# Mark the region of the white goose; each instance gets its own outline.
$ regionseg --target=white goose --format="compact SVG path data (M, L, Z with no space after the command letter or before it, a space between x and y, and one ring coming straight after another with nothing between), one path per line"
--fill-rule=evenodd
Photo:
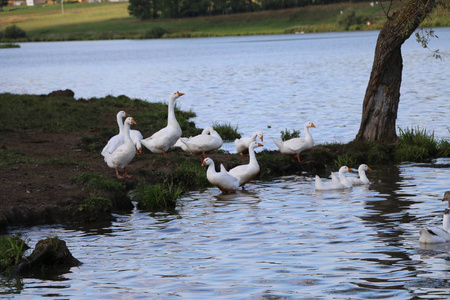
M260 167L257 161L256 156L254 150L257 147L264 146L260 143L255 141L249 144L248 150L250 159L248 164L242 165L237 166L229 170L228 173L234 177L240 178L239 182L239 186L244 186L244 184L248 182L254 178L260 171Z
M132 140L130 136L130 128L131 124L137 124L132 117L127 117L124 123L124 143L120 145L111 153L105 151L105 160L108 166L115 169L117 178L121 179L122 178L126 177L130 178L133 175L128 174L126 168L131 161L134 157L136 153L135 145ZM123 169L124 171L123 177L119 173L119 169Z
M348 187L341 183L339 179L332 173L332 180L330 181L323 182L321 178L317 175L315 177L315 190L318 191L335 190L339 190L348 189Z
M170 96L168 106L168 117L167 126L163 128L149 137L141 140L142 144L153 153L161 153L165 155L167 150L176 143L176 142L181 136L182 131L176 119L175 114L175 100L185 94L178 92L173 92Z
M211 127L206 127L201 134L190 138L180 138L181 142L185 144L187 149L192 153L196 155L201 154L203 159L207 158L206 157L205 152L212 151L218 149L223 145L223 141L219 134Z
M262 132L258 131L256 131L250 137L248 136L241 137L240 139L236 139L234 143L237 151L240 155L241 159L242 162L244 158L244 154L248 153L250 144L256 141L256 137L258 137L263 143L263 136Z
M232 176L227 172L221 168L221 172L216 172L214 162L211 158L208 157L203 160L202 166L208 165L207 174L207 178L209 182L219 188L222 192L227 193L232 193L239 189L239 179Z
M110 139L107 144L103 149L101 153L104 157L106 152L107 153L111 154L117 147L124 143L124 131L123 118L127 117L131 116L127 113L123 111L119 111L116 116L117 123L119 128L119 134L116 135L111 138ZM130 135L133 142L136 146L138 153L140 153L141 149L140 145L138 148L138 143L143 137L141 133L137 130L130 130Z
M433 243L442 243L449 242L450 240L450 216L449 212L450 212L448 208L447 207L444 211L443 220L443 224L442 228L438 227L433 227L421 228L420 233L419 242L432 244Z
M352 169L346 166L342 166L339 170L339 177L340 183L341 183L347 187L347 188L351 188L353 185L351 181L345 176L345 172L346 173L350 171L354 171Z
M309 131L309 128L314 127L315 129L315 125L310 121L305 123L304 128L305 136L304 138L300 137L291 139L286 141L282 141L276 140L274 141L278 148L281 153L287 155L296 156L298 161L301 162L299 154L303 151L312 148L314 145L314 141Z
M348 181L349 179L351 181L353 185L365 185L370 183L369 179L367 177L365 172L367 171L371 171L372 169L368 166L365 164L361 164L358 168L358 170L359 178L355 177L348 177Z

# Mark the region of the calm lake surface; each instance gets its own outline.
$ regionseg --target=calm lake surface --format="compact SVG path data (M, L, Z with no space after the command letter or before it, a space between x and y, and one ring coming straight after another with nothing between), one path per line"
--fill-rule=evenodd
M116 216L117 221L94 228L69 228L58 226L38 226L30 228L14 228L12 232L23 232L32 247L40 239L57 236L66 241L72 254L84 264L48 278L0 279L0 298L32 299L39 298L64 299L331 299L442 299L450 296L450 243L428 246L418 243L420 227L441 226L443 209L449 204L440 201L445 191L449 190L450 160L441 158L426 164L405 163L393 166L377 166L368 176L372 184L342 192L315 192L312 174L274 178L270 181L254 181L245 190L233 195L222 195L217 188L191 192L182 197L175 213L152 213L136 210ZM371 69L377 32L291 35L164 40L33 43L22 44L20 49L0 50L1 92L45 94L58 89L72 89L78 99L122 94L151 101L166 101L171 91L178 90L186 93L178 103L179 108L197 112L196 125L203 128L215 122L232 122L246 136L259 129L265 133L264 148L275 149L272 139L278 138L282 129L303 129L303 124L310 119L317 127L311 131L317 143L351 141L358 131L363 97ZM438 138L449 138L450 84L448 78L450 47L450 28L436 29L439 39L432 42L431 47L440 49L445 61L435 60L412 39L403 46L404 69L398 123L401 128L420 126L434 132ZM223 147L234 153L230 143Z

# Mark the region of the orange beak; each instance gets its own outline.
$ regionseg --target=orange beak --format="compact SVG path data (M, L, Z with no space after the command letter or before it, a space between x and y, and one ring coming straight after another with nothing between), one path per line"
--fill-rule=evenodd
M373 170L369 167L368 166L368 171L372 171Z
M258 146L265 146L263 144L259 143L258 142Z
M125 112L125 116L128 117L130 116L130 114L126 113Z
M201 165L202 166L206 165L206 161L204 159Z
M185 94L177 91L178 96L181 96Z
M263 136L261 136L261 142L263 142Z
M353 169L349 168L348 167L348 171L353 171Z
M313 128L317 127L312 123L311 122L311 127L315 127Z
M132 125L133 124L137 124L134 119L133 117L131 120Z

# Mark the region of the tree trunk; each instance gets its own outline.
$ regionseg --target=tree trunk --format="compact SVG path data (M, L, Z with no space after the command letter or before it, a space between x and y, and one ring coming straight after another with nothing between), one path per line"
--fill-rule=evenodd
M398 138L396 132L396 123L398 106L400 99L400 90L403 64L401 52L401 46L410 36L420 24L431 12L436 4L436 0L411 0L399 11L394 13L387 21L381 30L379 34L375 51L373 66L363 104L363 110L359 132L356 136L355 141L377 141L389 143L395 143Z

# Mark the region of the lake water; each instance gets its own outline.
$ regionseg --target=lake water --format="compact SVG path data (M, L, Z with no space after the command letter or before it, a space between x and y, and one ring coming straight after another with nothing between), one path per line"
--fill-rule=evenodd
M43 94L66 88L73 90L76 98L83 98L125 95L153 102L167 101L170 93L176 90L186 93L176 104L183 110L192 110L198 115L194 120L199 128L210 126L215 122L236 124L242 134L249 135L258 130L263 132L266 139L264 149L277 149L272 140L280 138L280 132L285 129L302 131L305 121L312 121L317 128L311 130L316 143L349 142L355 137L359 129L363 100L373 61L373 57L378 31L366 32L322 33L316 34L230 37L187 39L98 41L37 43L23 43L20 49L5 49L0 52L1 92ZM448 113L450 109L450 82L448 78L450 55L450 28L437 28L436 33L440 39L433 39L430 45L431 49L439 49L444 61L434 59L429 51L423 48L411 37L403 47L404 69L397 125L404 129L418 126L433 132L439 137L449 137ZM224 150L234 151L233 143L224 145ZM153 133L143 131L145 138Z
M245 190L233 195L223 195L215 188L187 193L180 200L175 213L151 213L138 210L116 216L117 221L94 228L67 228L59 226L38 226L30 228L14 228L12 232L23 232L32 247L40 239L57 235L66 242L73 255L83 263L80 267L46 278L0 279L0 298L32 299L39 298L64 299L355 299L441 299L450 295L449 268L449 243L430 246L421 245L418 241L420 228L428 225L441 226L443 209L448 205L440 201L445 191L449 190L450 160L440 158L428 164L407 163L394 166L378 166L368 174L371 184L367 187L356 187L344 192L314 192L313 176L290 176L252 182ZM47 93L53 90L69 88L75 91L76 97L88 98L122 94L151 101L165 101L172 90L179 90L186 93L179 101L179 108L196 111L198 128L210 125L212 121L236 123L244 135L260 129L265 133L265 148L274 149L271 139L278 138L282 129L302 129L304 121L312 120L318 127L311 130L317 143L352 140L358 131L362 101L370 73L377 32L290 35L136 41L113 41L22 44L20 49L0 50L1 92L24 93ZM434 60L429 52L410 40L403 46L404 70L398 125L404 128L418 126L433 131L439 138L449 138L448 123L450 85L448 79L450 44L450 28L436 29L439 38L430 45L439 49L445 61Z

